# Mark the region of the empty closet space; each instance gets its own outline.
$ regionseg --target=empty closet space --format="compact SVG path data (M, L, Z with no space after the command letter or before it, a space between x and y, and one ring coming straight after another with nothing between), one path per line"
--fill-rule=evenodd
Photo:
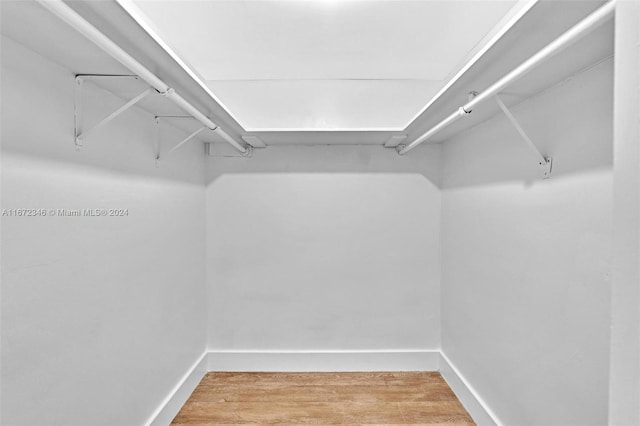
M94 425L337 424L632 425L640 422L640 2L632 0L533 1L202 0L185 2L137 0L1 1L0 252L0 424L10 426Z

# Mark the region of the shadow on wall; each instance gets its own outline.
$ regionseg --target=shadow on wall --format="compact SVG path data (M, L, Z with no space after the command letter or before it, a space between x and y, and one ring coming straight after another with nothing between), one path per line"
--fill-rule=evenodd
M545 157L553 157L552 174L548 181L543 180L543 171L538 165L536 157L509 121L502 113L454 137L443 144L442 189L476 186L485 186L492 183L522 181L525 186L532 186L554 181L562 176L593 171L611 171L613 166L613 60L608 60L523 102L511 109L521 126Z
M252 158L238 157L231 147L217 145L212 149L215 156L207 157L207 185L211 184L224 174L307 173L346 174L373 174L377 173L394 174L419 174L439 189L440 181L441 147L437 145L420 146L409 155L401 156L397 154L396 150L379 146L339 146L335 145L297 146L271 146L265 149L255 149Z

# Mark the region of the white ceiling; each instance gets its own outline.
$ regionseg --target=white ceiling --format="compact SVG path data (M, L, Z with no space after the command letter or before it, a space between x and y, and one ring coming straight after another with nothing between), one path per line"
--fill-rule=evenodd
M356 0L278 1L274 0L248 1L241 0L175 1L121 0L122 4L158 36L204 83L215 97L246 131L376 130L400 131L406 128L447 82L525 2L521 0L414 1L396 0L360 1Z

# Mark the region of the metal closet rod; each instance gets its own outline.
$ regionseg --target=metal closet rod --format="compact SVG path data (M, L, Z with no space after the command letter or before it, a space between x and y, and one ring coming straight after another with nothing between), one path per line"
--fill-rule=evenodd
M72 9L61 0L38 0L39 3L83 35L151 86L157 91L169 99L208 128L216 132L227 142L243 154L247 153L247 149L236 141L228 134L153 73Z
M476 106L497 94L510 84L521 77L553 55L559 52L613 16L615 9L615 0L611 0L599 8L531 57L464 105L406 146L397 152L402 155L424 142L460 118L469 114Z

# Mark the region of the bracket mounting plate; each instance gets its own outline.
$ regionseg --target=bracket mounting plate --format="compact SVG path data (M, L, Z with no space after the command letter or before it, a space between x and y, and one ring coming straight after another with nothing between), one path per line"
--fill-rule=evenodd
M254 147L250 145L246 145L246 152L244 153L237 152L232 155L228 154L217 154L213 152L213 144L209 142L205 142L204 147L205 145L205 154L210 157L219 157L236 158L245 157L249 158L253 156Z

